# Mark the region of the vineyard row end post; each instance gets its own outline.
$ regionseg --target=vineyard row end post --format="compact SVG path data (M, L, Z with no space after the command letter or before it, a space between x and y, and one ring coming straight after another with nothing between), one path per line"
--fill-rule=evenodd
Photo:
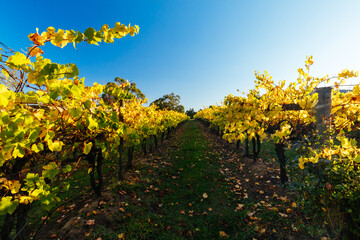
M332 101L331 94L332 96L332 87L324 87L320 88L316 88L315 91L318 95L318 101L315 107L316 113L316 129L320 138L320 143L323 143L325 140L329 135L330 120Z

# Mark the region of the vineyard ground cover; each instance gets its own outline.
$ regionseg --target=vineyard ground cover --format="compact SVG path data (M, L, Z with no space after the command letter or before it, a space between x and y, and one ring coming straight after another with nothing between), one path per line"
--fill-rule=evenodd
M26 231L29 236L33 236L36 230L40 228L40 232L36 235L36 239L40 238L49 239L51 236L43 233L49 232L49 227L54 233L69 228L62 223L73 222L74 212L79 212L81 216L86 211L90 209L83 206L91 206L90 208L96 208L95 203L99 202L90 186L88 171L88 164L83 161L74 161L71 165L73 169L77 168L78 169L69 179L70 187L68 191L64 191L59 195L61 199L65 200L57 204L58 208L53 210L50 216L37 203L31 208L26 227L23 231ZM105 200L111 198L110 189L122 183L117 180L117 156L113 156L111 160L107 160L103 165L104 187L105 185L104 193L103 194ZM134 151L134 164L137 165L139 161L145 162L144 154L140 145L136 145ZM136 166L134 171L125 169L124 174L124 179L131 178L136 170ZM169 141L166 137L162 145L160 139L158 145L160 150L166 148L169 142ZM123 161L125 166L127 160L127 156L124 156ZM156 138L161 139L161 132ZM155 151L155 147L152 145L153 151ZM151 148L148 144L146 148ZM147 145L150 140L147 139ZM1 223L3 220L1 217L0 219ZM45 223L43 227L39 226ZM14 236L15 232L11 235Z
M231 200L239 202L237 209L243 208L247 215L246 224L254 226L254 229L257 233L256 239L317 239L325 233L322 228L311 225L310 220L302 212L297 203L298 194L285 187L281 184L279 164L277 160L273 141L263 141L261 144L261 151L255 164L252 157L244 157L244 145L238 150L235 143L231 144L212 131L202 125L204 134L211 145L212 150L220 155L219 161L221 165L220 172L222 172L230 186L230 191L237 195ZM285 154L288 161L289 161L298 155L291 149L286 149Z
M271 152L266 145L258 162L254 164L251 159L241 157L242 153L212 133L198 121L193 120L185 123L160 147L159 151L145 158L138 154L134 169L125 173L125 180L110 182L100 199L93 195L82 202L75 202L61 208L58 214L44 227L39 235L40 239L223 239L312 239L308 232L308 225L303 216L294 205L293 198L280 184L278 169L272 159Z

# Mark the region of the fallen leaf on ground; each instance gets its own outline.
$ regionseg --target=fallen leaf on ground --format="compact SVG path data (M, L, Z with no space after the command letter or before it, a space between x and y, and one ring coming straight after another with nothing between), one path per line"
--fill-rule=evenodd
M219 231L219 236L222 237L228 237L228 235L223 231Z
M244 204L240 204L242 203L238 204L235 210L236 211L238 211L243 210Z
M93 219L91 219L85 222L87 223L84 224L89 225L95 225L95 220Z

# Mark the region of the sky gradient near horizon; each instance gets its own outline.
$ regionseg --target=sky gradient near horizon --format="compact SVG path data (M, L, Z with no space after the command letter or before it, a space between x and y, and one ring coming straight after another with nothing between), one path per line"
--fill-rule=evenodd
M135 82L151 102L165 94L173 92L181 96L181 104L187 109L191 108L198 109L221 102L230 93L237 95L254 87L254 71L268 71L275 81L285 80L294 82L298 76L297 69L303 67L306 56L313 55L315 63L311 69L311 74L316 76L333 75L346 68L360 71L360 1L356 0L333 1L329 0L305 1L265 0L169 0L85 1L21 1L13 0L2 4L0 41L18 52L29 46L28 34L35 32L37 27L41 33L50 25L56 28L85 31L86 27L94 27L97 31L104 23L114 27L115 22L140 25L140 33L134 37L128 36L122 39L116 39L114 44L88 45L84 43L78 45L76 51L70 44L62 49L49 44L43 48L45 57L57 63L75 63L80 71L80 77L85 77L85 83L90 86L94 82L104 84L119 77Z

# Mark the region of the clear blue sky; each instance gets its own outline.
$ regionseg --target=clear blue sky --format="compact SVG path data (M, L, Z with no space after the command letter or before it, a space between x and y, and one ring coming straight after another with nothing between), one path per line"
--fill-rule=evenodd
M306 56L313 55L315 62L312 73L317 76L336 73L345 68L360 70L360 0L348 1L312 0L307 1L233 0L167 0L91 1L54 1L50 0L24 1L12 0L1 4L2 8L0 16L0 41L19 51L31 44L27 37L38 26L40 33L49 26L83 31L88 27L99 29L104 23L113 26L115 22L136 24L140 26L140 35L116 40L114 44L103 44L99 46L80 44L77 51L69 45L62 49L49 45L43 48L46 57L58 63L76 63L80 70L80 76L86 78L85 83L91 86L93 82L105 84L118 76L137 83L150 102L168 93L179 94L185 109L193 108L197 110L203 107L221 102L228 93L238 94L236 90L247 91L254 87L254 71L268 70L275 80L295 80L297 76L297 68L303 67Z

